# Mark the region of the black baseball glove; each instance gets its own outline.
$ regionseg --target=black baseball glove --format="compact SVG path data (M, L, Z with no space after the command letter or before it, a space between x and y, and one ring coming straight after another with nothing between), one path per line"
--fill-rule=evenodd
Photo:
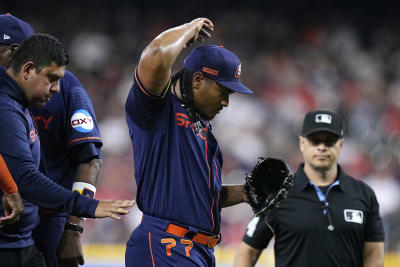
M269 157L260 157L259 160L251 173L246 175L245 188L249 203L252 208L255 215L262 217L268 214L273 209L278 206L280 201L286 198L293 185L293 175L287 163L281 159Z

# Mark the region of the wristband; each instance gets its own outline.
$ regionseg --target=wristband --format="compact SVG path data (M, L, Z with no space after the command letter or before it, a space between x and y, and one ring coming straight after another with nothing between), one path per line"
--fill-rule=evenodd
M67 222L65 225L65 228L63 229L68 230L79 232L82 233L83 231L83 227L80 226L80 225Z
M87 197L94 198L96 191L96 187L93 185L88 183L82 182L74 182L72 187L72 191L76 191L83 195Z

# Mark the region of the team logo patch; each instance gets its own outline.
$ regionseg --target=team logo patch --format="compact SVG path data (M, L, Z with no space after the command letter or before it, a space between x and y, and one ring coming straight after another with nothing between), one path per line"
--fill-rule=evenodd
M235 74L234 73L235 78L239 78L241 74L241 65L240 63L236 69Z
M80 110L75 111L72 117L71 118L71 126L76 130L80 132L85 133L92 131L94 127L93 119L89 112L83 109L78 109Z
M344 212L344 217L346 222L349 222L361 224L363 223L363 211L350 209L345 209Z
M332 123L332 119L331 115L327 114L317 114L315 118L315 122L318 123L325 123L330 124Z

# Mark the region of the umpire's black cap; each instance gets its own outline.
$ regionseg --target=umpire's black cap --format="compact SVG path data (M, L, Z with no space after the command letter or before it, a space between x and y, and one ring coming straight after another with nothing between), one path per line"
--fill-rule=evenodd
M303 126L301 131L301 135L305 137L313 133L320 131L325 131L330 132L340 137L343 137L344 130L344 126L342 118L336 113L332 111L326 110L314 110L307 113L304 119Z

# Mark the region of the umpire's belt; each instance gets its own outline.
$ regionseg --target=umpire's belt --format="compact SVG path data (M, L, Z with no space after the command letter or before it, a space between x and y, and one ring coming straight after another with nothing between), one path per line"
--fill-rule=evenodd
M186 226L167 220L143 214L142 221L139 227L146 231L154 232L158 232L162 235L162 232L189 239L195 242L206 246L210 248L213 248L220 242L221 238L220 234L209 233L200 230L193 227Z

